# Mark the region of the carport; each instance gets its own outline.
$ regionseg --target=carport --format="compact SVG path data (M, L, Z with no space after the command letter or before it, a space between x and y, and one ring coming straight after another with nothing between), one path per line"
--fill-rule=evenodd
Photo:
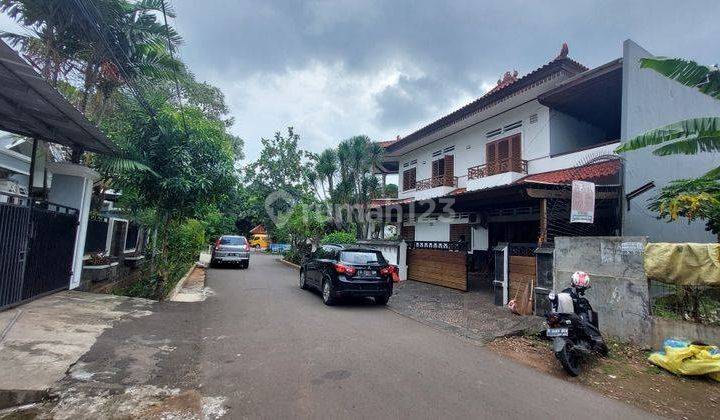
M118 150L109 139L45 80L8 45L0 40L0 130L26 137L32 140L27 195L0 192L0 309L5 308L59 290L78 287L82 265L82 255L88 219L92 182L98 175L91 169L78 163L83 151L105 154L116 154ZM47 163L45 143L58 143L72 148L73 162Z

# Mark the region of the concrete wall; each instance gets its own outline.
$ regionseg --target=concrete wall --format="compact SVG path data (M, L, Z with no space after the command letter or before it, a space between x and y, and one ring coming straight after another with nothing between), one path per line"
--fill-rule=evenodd
M643 344L649 343L652 324L650 313L648 284L644 270L644 247L646 243L646 237L559 237L555 239L555 246L553 266L553 287L557 292L569 286L572 273L579 270L587 272L591 277L591 287L586 295L594 309L598 312L600 329L604 334Z
M549 146L551 155L569 152L601 142L605 139L605 132L600 128L556 110L550 109L550 131Z
M693 342L698 341L712 345L720 346L720 327L667 319L657 317L653 317L653 330L651 342L652 347L660 350L665 339L670 338L678 338Z
M648 130L689 118L720 115L720 102L691 88L682 85L648 69L640 69L639 59L652 55L629 39L623 46L623 77L621 139L625 141ZM655 218L655 214L646 209L648 199L654 195L671 180L699 176L720 163L720 153L658 157L651 154L653 147L640 150L625 154L625 193L629 192L651 181L655 182L656 188L632 200L630 210L623 204L623 234L628 235L647 235L650 242L715 242L716 238L704 230L704 224L700 222L689 224L681 222L668 224Z

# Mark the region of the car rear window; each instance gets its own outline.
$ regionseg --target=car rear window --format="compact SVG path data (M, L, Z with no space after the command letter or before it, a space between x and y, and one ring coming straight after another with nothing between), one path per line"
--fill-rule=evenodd
M244 237L222 237L220 241L221 246L222 245L245 245L246 241Z
M343 251L340 256L340 260L347 263L352 264L366 264L381 263L385 261L382 256L379 252L365 251Z

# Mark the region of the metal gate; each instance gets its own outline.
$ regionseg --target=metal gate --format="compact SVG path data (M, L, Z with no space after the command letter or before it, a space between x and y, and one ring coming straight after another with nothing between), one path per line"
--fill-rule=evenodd
M9 194L0 193L0 308L4 307L22 300L24 269L27 246L30 211L27 198Z
M48 202L31 202L27 198L2 194L0 200L0 309L37 297L46 293L67 288L71 277L78 219L78 210Z

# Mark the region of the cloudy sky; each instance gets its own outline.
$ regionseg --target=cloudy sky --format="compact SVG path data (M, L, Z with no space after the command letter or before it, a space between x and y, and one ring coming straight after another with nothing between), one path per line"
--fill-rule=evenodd
M358 133L379 140L403 136L479 96L492 86L504 71L516 69L523 75L555 57L563 41L570 45L570 56L591 67L621 56L621 42L630 37L655 54L689 57L711 65L720 61L717 22L720 11L719 1L572 1L438 1L370 0L366 1L170 0L178 15L174 23L186 40L180 55L198 76L222 88L237 122L232 130L246 140L247 159L254 159L259 154L259 139L292 124L301 135L303 147L317 151ZM7 19L0 19L0 30L8 27Z

